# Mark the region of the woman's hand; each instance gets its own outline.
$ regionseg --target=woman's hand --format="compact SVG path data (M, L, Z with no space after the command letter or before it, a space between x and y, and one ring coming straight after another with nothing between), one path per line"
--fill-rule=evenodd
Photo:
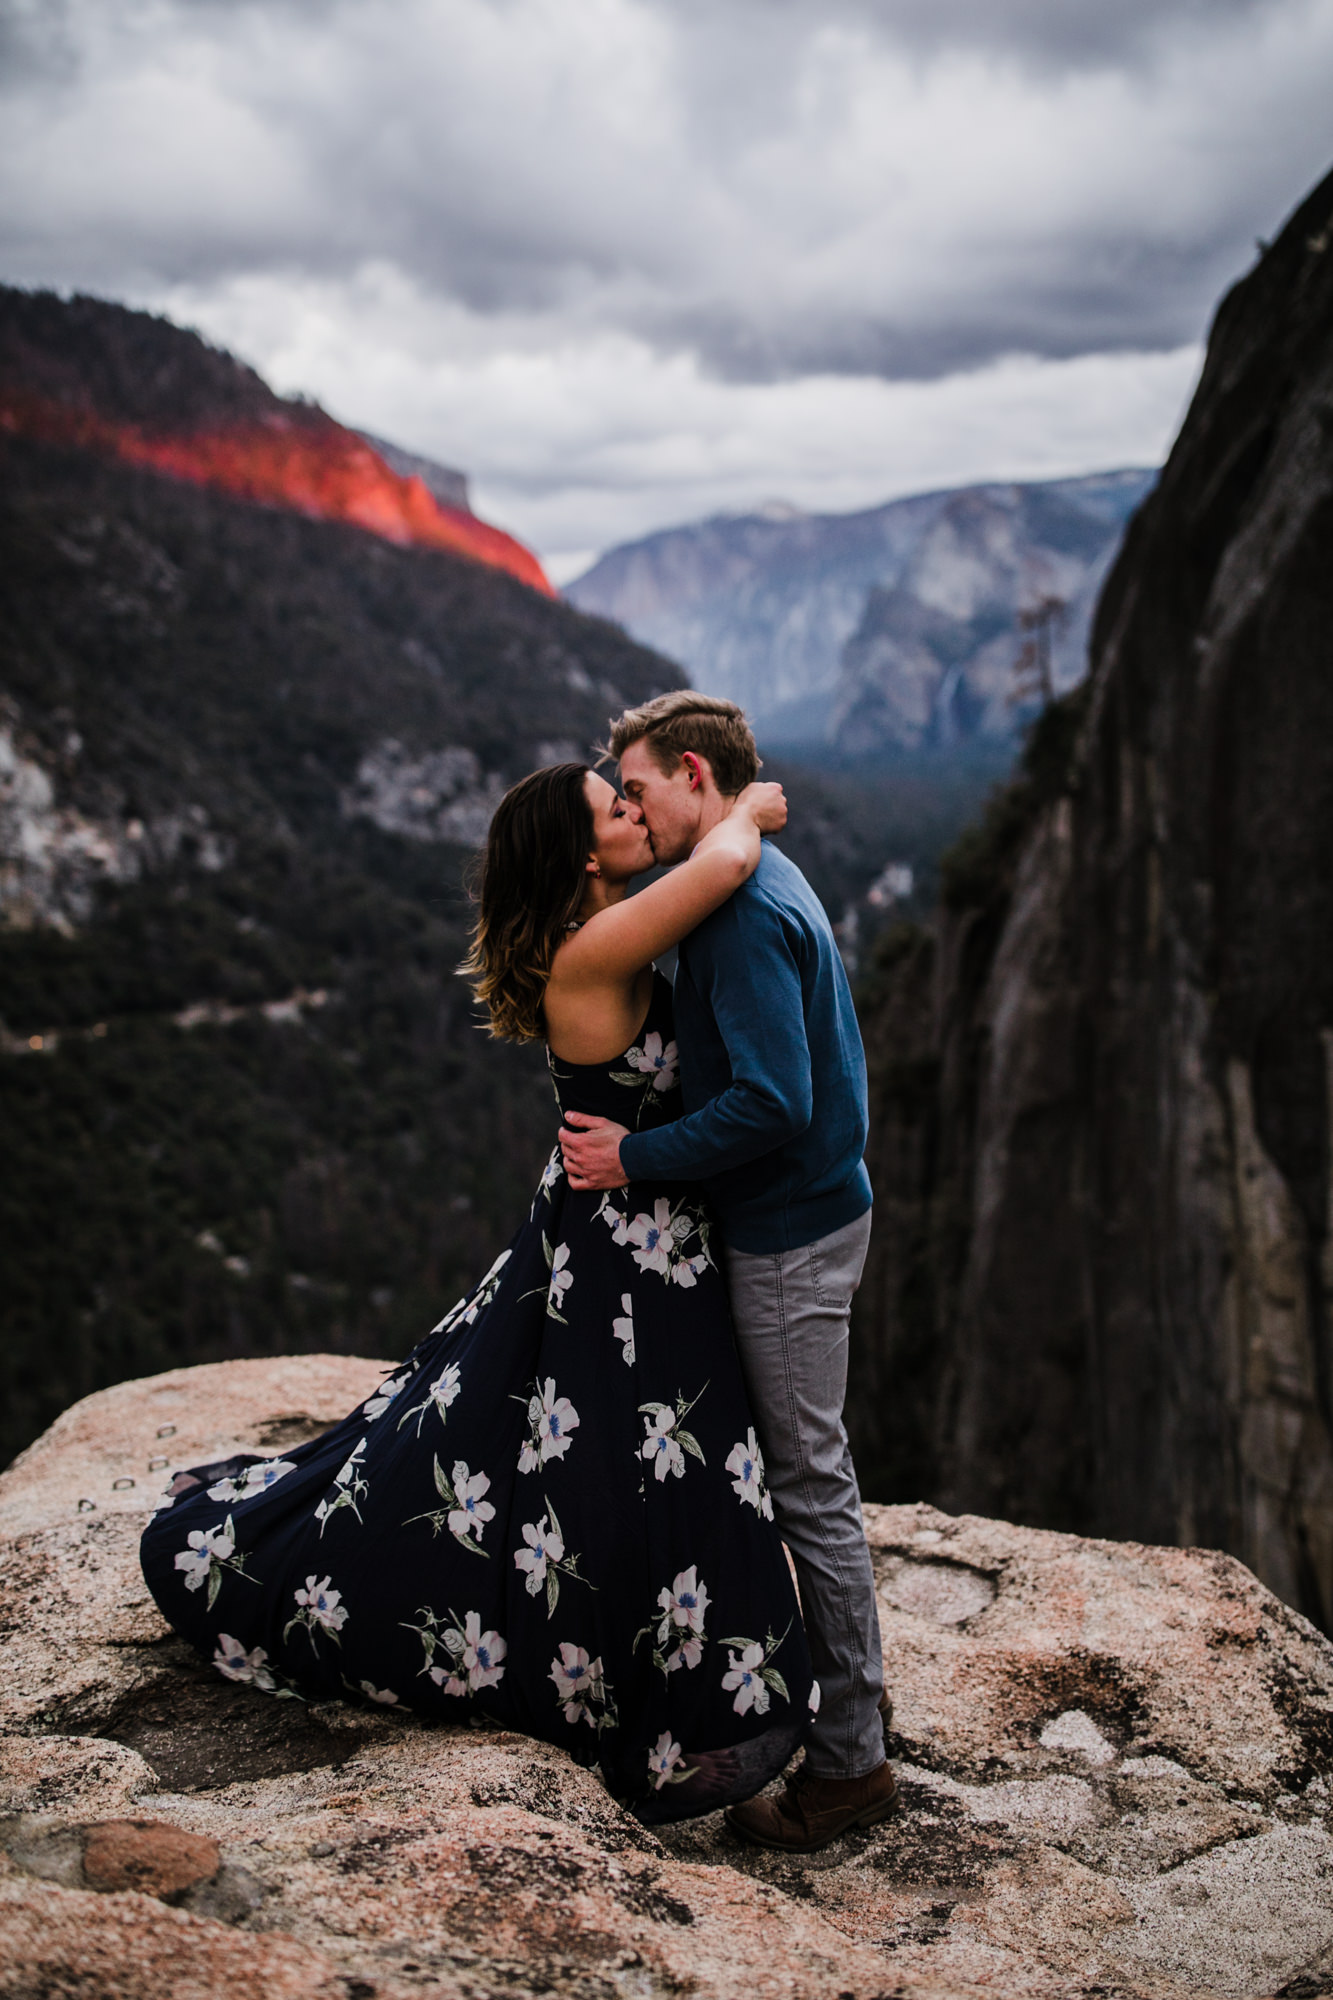
M762 835L781 832L787 823L788 807L782 785L778 782L756 781L745 787L736 799L735 808L749 812Z

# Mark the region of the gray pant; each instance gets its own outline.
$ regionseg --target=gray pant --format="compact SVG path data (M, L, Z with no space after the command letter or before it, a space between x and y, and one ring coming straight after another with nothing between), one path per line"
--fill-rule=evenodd
M737 1340L778 1525L795 1564L812 1661L823 1699L807 1745L808 1768L819 1776L846 1778L864 1776L885 1761L878 1702L882 1689L882 1656L873 1577L863 1524L858 1487L842 1415L847 1385L849 1314L868 1248L872 1216L867 1215L801 1249L761 1255L728 1248L725 1255Z

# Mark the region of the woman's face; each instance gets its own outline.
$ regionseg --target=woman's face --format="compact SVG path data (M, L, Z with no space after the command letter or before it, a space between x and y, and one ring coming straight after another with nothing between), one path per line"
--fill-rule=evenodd
M585 777L585 795L593 815L594 831L594 853L604 879L613 882L624 881L652 867L654 856L641 810L621 797L607 781L593 771Z

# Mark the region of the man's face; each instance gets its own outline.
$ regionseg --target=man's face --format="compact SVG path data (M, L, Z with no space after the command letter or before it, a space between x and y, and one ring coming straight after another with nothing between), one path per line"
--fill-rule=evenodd
M621 782L626 799L642 811L657 862L672 866L686 859L699 839L702 800L697 769L684 758L670 775L663 772L653 757L644 738L629 745L620 761Z

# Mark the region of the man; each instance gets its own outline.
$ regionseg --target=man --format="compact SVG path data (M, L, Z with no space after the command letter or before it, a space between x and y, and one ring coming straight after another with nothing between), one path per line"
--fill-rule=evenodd
M798 868L767 841L757 871L740 890L681 943L675 987L675 1014L686 1116L653 1132L632 1134L607 1120L570 1112L560 1136L571 1187L603 1190L645 1178L701 1181L711 1198L722 1237L737 1337L776 1518L794 1560L821 1702L802 1765L780 1798L757 1798L727 1810L733 1828L759 1844L803 1853L825 1845L849 1827L882 1820L896 1803L896 1785L885 1757L886 1700L872 1573L842 1412L846 1392L849 1313L869 1240L871 1191L862 1158L867 1128L865 1057L846 979L825 913ZM682 862L759 770L753 736L736 704L680 690L628 711L612 727L611 744L627 799L642 812L658 862Z

